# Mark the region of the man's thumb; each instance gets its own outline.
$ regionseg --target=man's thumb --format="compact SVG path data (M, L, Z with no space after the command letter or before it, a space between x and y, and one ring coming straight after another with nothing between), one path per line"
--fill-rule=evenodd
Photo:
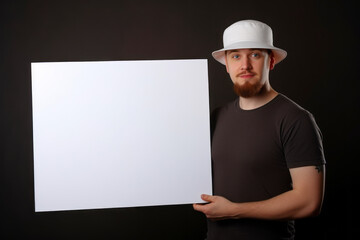
M205 194L202 194L201 197L201 199L207 202L211 202L213 198L213 196Z

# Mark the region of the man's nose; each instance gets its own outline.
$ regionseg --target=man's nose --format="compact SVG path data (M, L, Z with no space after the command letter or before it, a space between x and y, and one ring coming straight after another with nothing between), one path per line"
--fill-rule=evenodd
M248 70L252 68L251 65L251 64L250 60L246 57L245 57L241 59L240 66L241 70Z

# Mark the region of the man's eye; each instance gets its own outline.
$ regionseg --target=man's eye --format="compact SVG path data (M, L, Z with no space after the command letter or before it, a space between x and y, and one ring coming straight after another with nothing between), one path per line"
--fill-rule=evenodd
M256 58L260 56L258 53L252 53L252 55L251 56Z
M231 58L238 59L239 57L239 55L233 55L233 57Z

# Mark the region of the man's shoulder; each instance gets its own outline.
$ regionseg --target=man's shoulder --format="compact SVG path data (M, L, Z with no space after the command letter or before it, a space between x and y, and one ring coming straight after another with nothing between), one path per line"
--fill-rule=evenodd
M279 94L278 99L277 109L278 109L282 112L289 114L302 115L308 115L309 113L309 111L308 111L300 105L288 97L282 94Z
M313 119L313 117L311 113L293 100L282 94L279 94L279 99L276 110L273 112L277 115L288 122L293 123L299 121L301 121L307 119Z
M234 99L234 100L227 102L217 107L212 111L211 110L211 115L217 115L221 112L223 112L234 111L236 108L237 103L238 105L238 99Z

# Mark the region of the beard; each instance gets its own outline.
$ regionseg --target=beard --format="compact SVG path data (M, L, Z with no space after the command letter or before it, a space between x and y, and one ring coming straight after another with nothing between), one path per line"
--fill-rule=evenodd
M250 82L245 82L245 83L241 85L237 83L234 83L233 88L234 92L239 96L243 97L244 98L249 98L254 96L258 94L264 89L265 85L266 84L260 84L262 83L258 82L254 84L248 83Z

